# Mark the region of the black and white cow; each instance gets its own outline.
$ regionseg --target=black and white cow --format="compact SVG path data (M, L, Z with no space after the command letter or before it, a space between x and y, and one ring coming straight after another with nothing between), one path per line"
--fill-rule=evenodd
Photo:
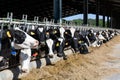
M87 35L89 40L92 47L100 47L101 44L99 44L98 37L97 39L96 32L95 33L93 29L89 29Z
M103 31L98 31L96 34L97 39L98 43L98 44L102 45L103 43L107 41L106 39L102 34Z
M21 70L24 72L29 72L29 65L31 58L31 49L39 47L38 46L39 42L30 36L25 32L22 30L18 28L13 28L15 29L5 30L5 32L3 36L5 40L9 40L4 42L4 39L2 43L6 43L8 44L5 44L6 46L2 46L3 49L4 47L7 49L11 49L11 47L15 47L13 48L21 50L20 53L20 58ZM10 42L8 43L6 42ZM5 47L9 47L7 48Z
M57 51L57 55L60 57L64 57L62 58L66 60L67 58L64 52L65 42L65 36L64 38L65 29L63 27L59 27L56 29L54 29L54 34L55 32L54 36L56 37L55 44L56 45L55 48Z
M66 28L65 31L64 35L65 39L65 47L71 46L77 54L78 52L79 54L78 44L78 40L76 36L75 37L75 33L76 29L72 27L68 28Z
M115 31L113 30L108 30L110 39L112 39L115 35Z
M50 48L49 44L50 46L49 42L50 43L49 41L46 42L48 47L49 47L49 51L53 52L53 54L56 49L57 53L58 58L59 57L63 57L63 59L67 59L65 54L64 51L64 32L65 32L64 28L60 27L56 27L54 30L54 27L50 27L50 28L46 30L46 40L52 39L50 40L52 41L53 39L53 44Z
M81 30L78 30L75 32L75 36L78 40L78 47L81 54L84 54L89 53L88 47L88 43L87 45L88 41L84 32L83 33L79 31Z
M51 59L54 55L54 51L56 50L57 52L57 56L62 57L65 59L66 59L66 57L64 53L64 38L63 33L64 35L64 29L62 28L56 27L56 29L53 29L55 28L51 26L51 27L38 26L35 30L29 30L29 32L28 32L30 35L38 40L40 44L39 43L40 47L39 51L42 52L44 48L44 50L47 51L44 53L48 53L47 54ZM31 35L32 32L33 35Z

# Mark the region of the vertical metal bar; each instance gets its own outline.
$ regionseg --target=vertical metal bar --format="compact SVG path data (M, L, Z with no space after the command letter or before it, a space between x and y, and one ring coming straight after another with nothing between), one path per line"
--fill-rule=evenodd
M109 23L109 27L112 28L112 18L110 17Z
M103 13L103 27L105 27L105 15Z
M62 23L62 0L59 0L59 16L60 26Z
M98 6L100 6L99 1L100 0L96 0L96 26L99 26L99 11L100 7Z
M111 15L110 21L111 21L110 25L111 23L111 28L113 28L113 17Z
M3 28L4 24L2 23L0 24L1 28L0 37L0 52L2 47L2 46L1 42L3 34Z
M109 16L107 16L107 27L109 27Z
M84 10L83 14L84 12L83 20L83 24L86 25L88 24L88 0L84 0L83 7L83 12Z
M62 0L54 0L53 7L54 5L54 16L55 22L56 24L59 20L61 24L62 22Z
M54 0L54 4L53 2L54 8L54 15L55 23L57 23L58 19L59 9L58 11L59 5L59 1L58 0Z

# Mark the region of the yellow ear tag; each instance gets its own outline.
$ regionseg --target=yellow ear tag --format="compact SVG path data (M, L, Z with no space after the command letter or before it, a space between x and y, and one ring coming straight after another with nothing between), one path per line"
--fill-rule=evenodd
M91 34L88 35L91 36Z
M49 35L49 32L46 32L47 35Z
M33 32L29 33L32 35L35 35L35 33Z
M58 33L56 32L58 31L54 31L54 34Z
M79 43L83 42L81 41L77 42Z
M68 43L64 44L67 45L68 45Z
M65 34L68 34L66 31Z
M11 37L11 35L9 31L7 31L7 35L10 39Z
M59 44L59 43L57 43L56 45L58 48Z

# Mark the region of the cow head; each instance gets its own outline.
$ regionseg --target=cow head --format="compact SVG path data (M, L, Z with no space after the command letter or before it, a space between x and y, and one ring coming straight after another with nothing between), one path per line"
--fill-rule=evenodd
M10 41L14 43L13 47L14 45L15 49L19 49L28 48L36 48L38 46L39 42L33 38L25 32L22 30L18 28L13 29L7 30L6 30L4 35L4 39L6 37L12 40Z
M13 36L15 40L14 40L15 42L15 46L21 48L36 48L39 44L39 42L35 39L29 35L25 32L19 29L20 28L15 28L13 34L15 35ZM20 41L21 40L23 41Z

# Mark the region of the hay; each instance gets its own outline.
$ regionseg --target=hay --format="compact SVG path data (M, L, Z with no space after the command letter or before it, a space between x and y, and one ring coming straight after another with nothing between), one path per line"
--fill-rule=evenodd
M120 36L116 36L115 38L110 41L104 44L99 48L90 48L90 53L85 55L80 54L76 54L70 55L66 61L62 60L58 62L54 65L52 65L46 66L40 69L35 69L30 72L27 76L22 78L21 80L101 80L101 78L107 75L109 75L113 73L120 72L120 71L117 70L119 69L112 68L114 69L108 68L107 69L105 65L102 64L110 60L114 60L116 58L109 55L107 54L111 54L113 50L115 45L119 43L120 43Z

